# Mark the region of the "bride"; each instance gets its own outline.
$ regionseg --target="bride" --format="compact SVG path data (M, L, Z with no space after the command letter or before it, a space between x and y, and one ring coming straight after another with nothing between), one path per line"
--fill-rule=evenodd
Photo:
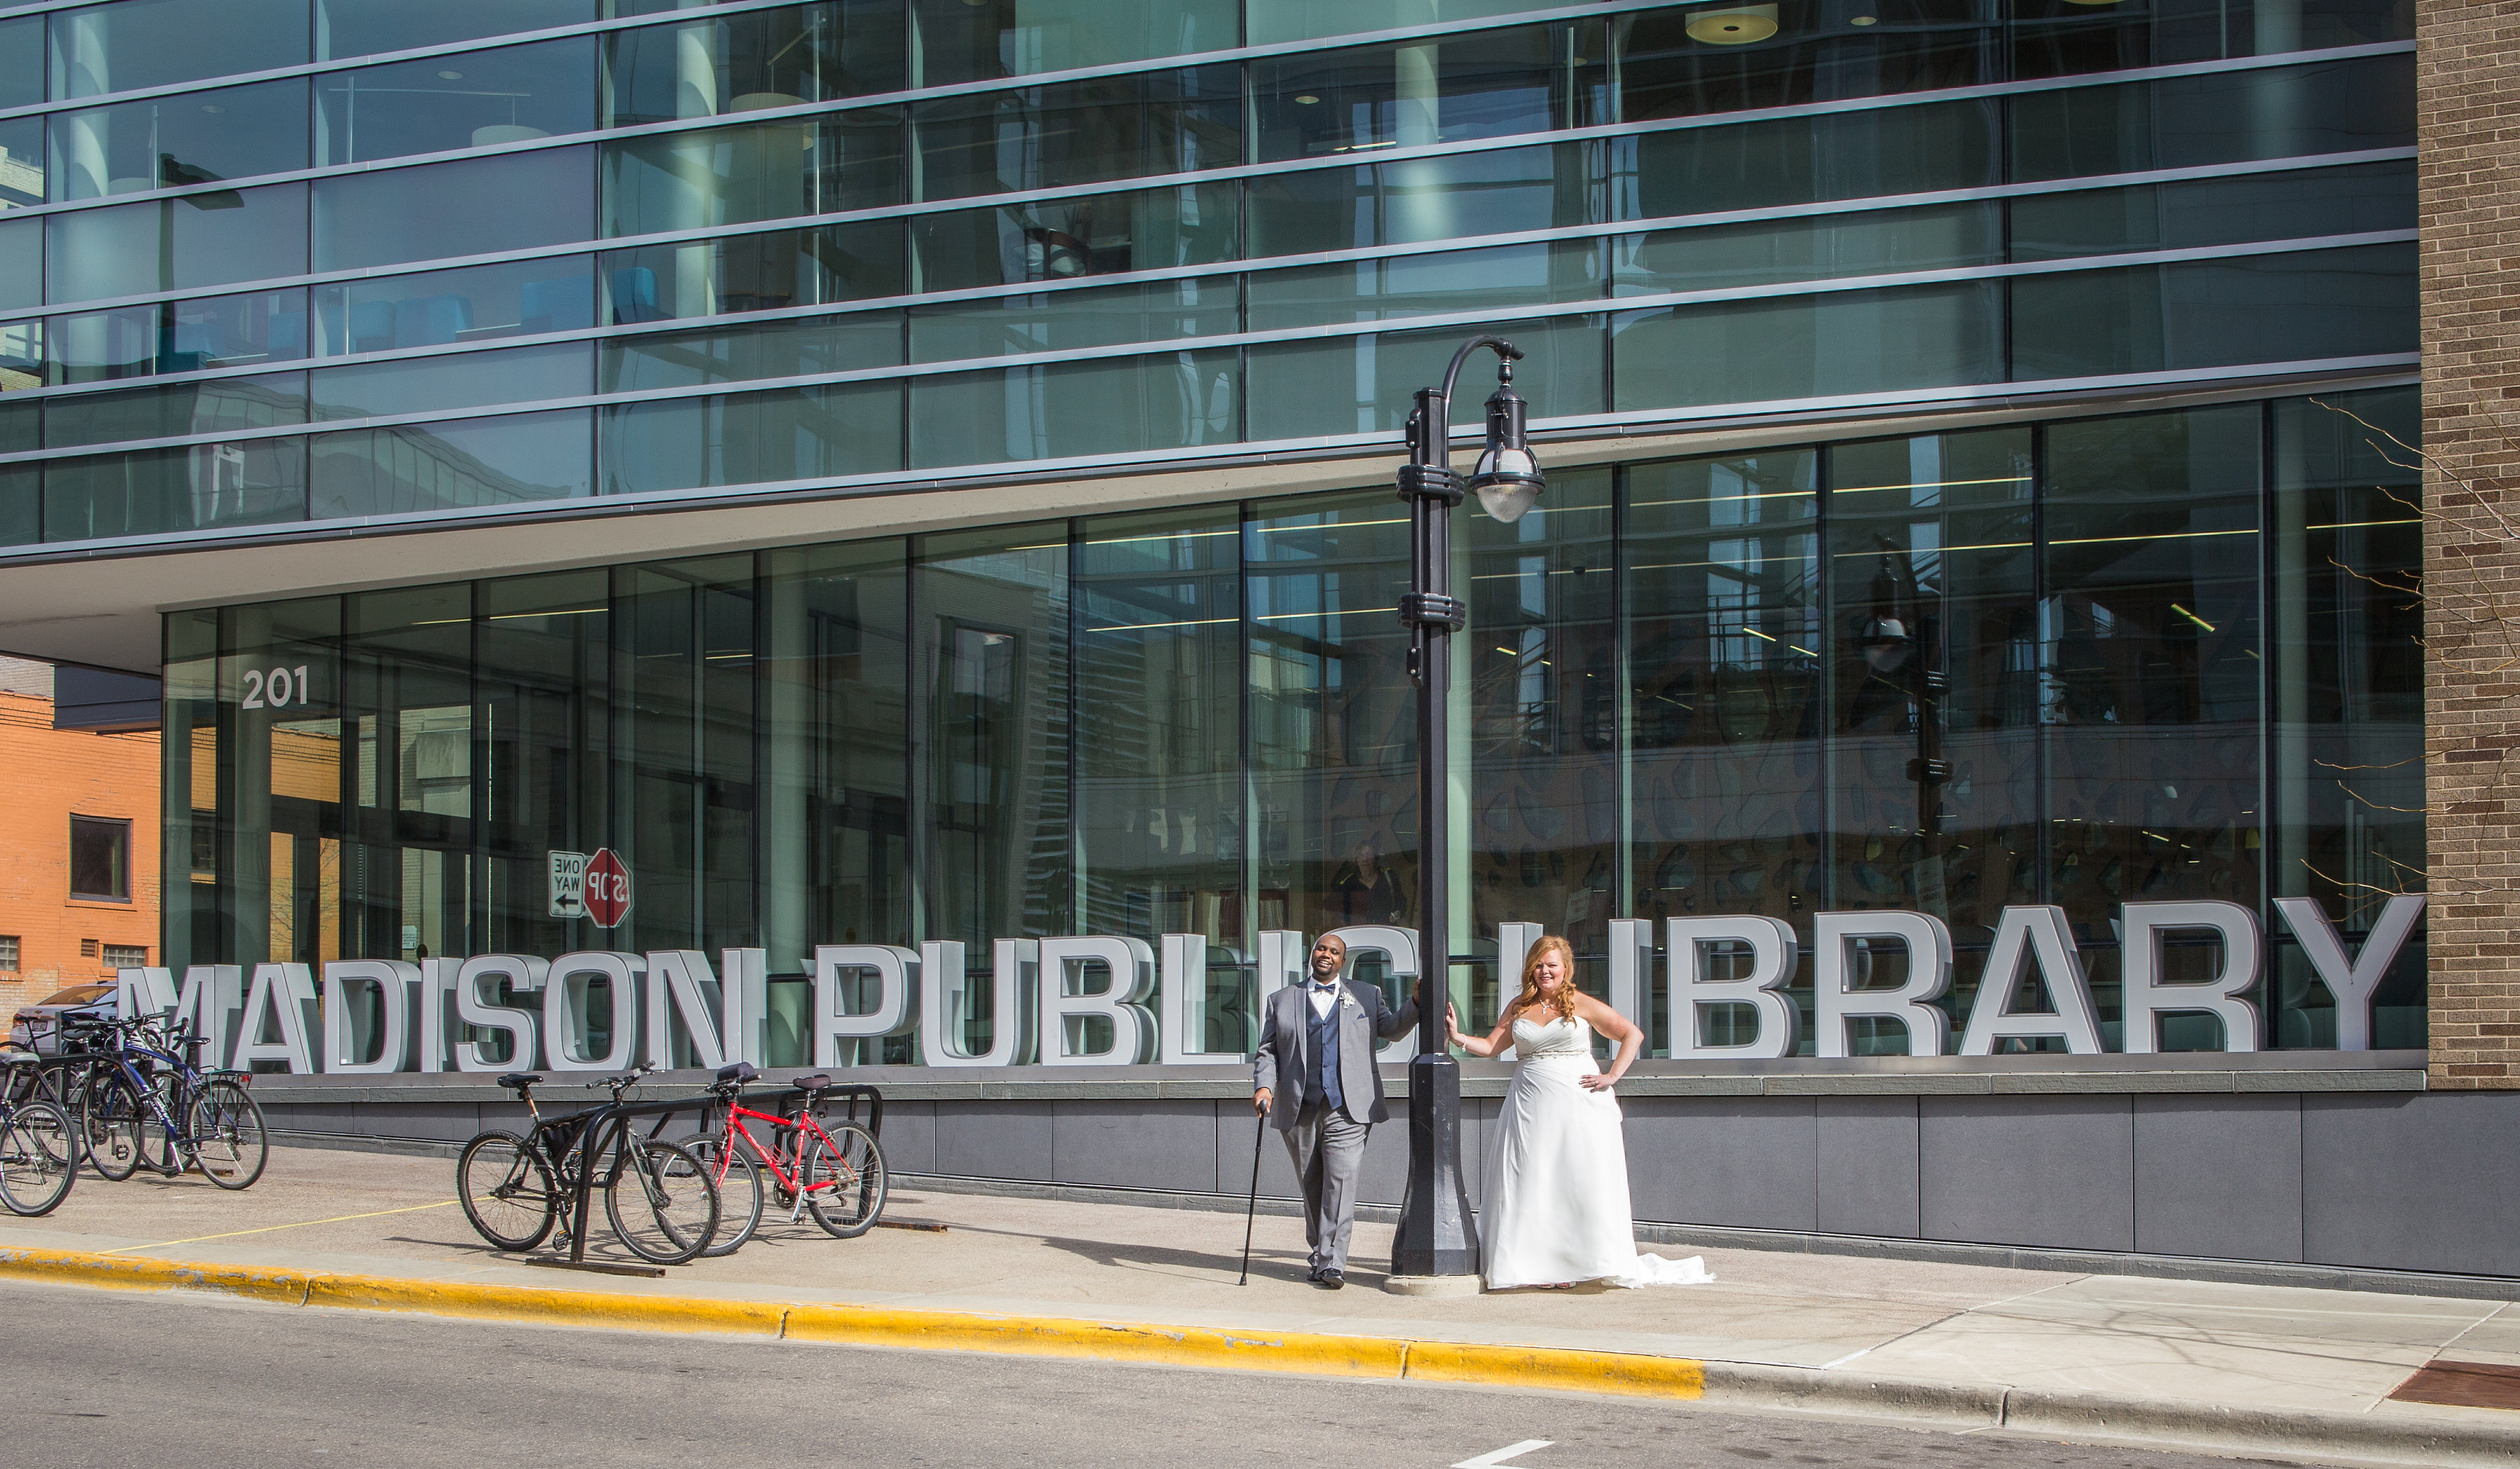
M1533 946L1525 962L1519 995L1507 1007L1487 1038L1464 1037L1449 1004L1446 1025L1451 1043L1474 1056L1493 1057L1510 1044L1519 1059L1499 1115L1482 1227L1486 1284L1491 1289L1532 1286L1565 1289L1582 1280L1604 1279L1622 1287L1712 1281L1701 1257L1673 1261L1636 1251L1619 1107L1610 1090L1640 1054L1644 1036L1633 1022L1574 986L1572 947L1560 936L1544 936ZM1620 1047L1607 1074L1597 1070L1589 1038L1596 1027Z

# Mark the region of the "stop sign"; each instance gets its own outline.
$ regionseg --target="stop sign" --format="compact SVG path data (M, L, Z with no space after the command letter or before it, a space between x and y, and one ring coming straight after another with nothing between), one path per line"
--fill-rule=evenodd
M596 852L589 861L585 872L584 905L586 913L599 927L611 928L622 922L631 907L631 875L625 864L608 847Z

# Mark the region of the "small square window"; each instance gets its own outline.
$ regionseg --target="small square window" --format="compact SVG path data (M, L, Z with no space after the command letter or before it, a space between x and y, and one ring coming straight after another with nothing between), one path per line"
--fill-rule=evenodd
M0 936L0 972L14 973L20 969L20 937L13 936Z
M148 960L148 949L144 946L127 946L108 945L103 948L103 960L106 967L116 969L128 967L146 967Z
M74 816L70 817L70 891L72 897L112 901L129 901L130 822ZM82 949L86 957L93 957L93 949Z

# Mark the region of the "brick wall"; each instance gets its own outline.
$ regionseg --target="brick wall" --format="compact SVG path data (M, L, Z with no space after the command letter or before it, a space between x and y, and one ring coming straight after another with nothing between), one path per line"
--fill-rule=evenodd
M109 734L52 729L53 701L0 689L0 934L19 939L19 970L0 974L0 1006L38 999L68 984L108 977L101 951L108 945L146 949L151 963L159 962L159 883L158 737L155 732ZM75 901L69 895L69 818L72 814L128 821L131 824L130 903ZM84 957L82 944L93 942L99 953Z
M2520 895L2520 4L2423 0L2417 16L2424 444L2435 463L2426 474L2427 770L2431 862L2429 1029L2431 1086L2439 1088L2520 1088L2520 939L2512 930Z

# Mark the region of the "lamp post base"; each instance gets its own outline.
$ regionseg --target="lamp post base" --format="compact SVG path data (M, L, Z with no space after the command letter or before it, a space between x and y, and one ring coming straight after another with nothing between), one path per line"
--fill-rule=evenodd
M1422 1053L1410 1064L1410 1164L1400 1221L1394 1239L1392 1277L1416 1281L1442 1278L1463 1281L1466 1291L1476 1291L1481 1264L1480 1246L1460 1162L1461 1091L1458 1062L1450 1054Z

